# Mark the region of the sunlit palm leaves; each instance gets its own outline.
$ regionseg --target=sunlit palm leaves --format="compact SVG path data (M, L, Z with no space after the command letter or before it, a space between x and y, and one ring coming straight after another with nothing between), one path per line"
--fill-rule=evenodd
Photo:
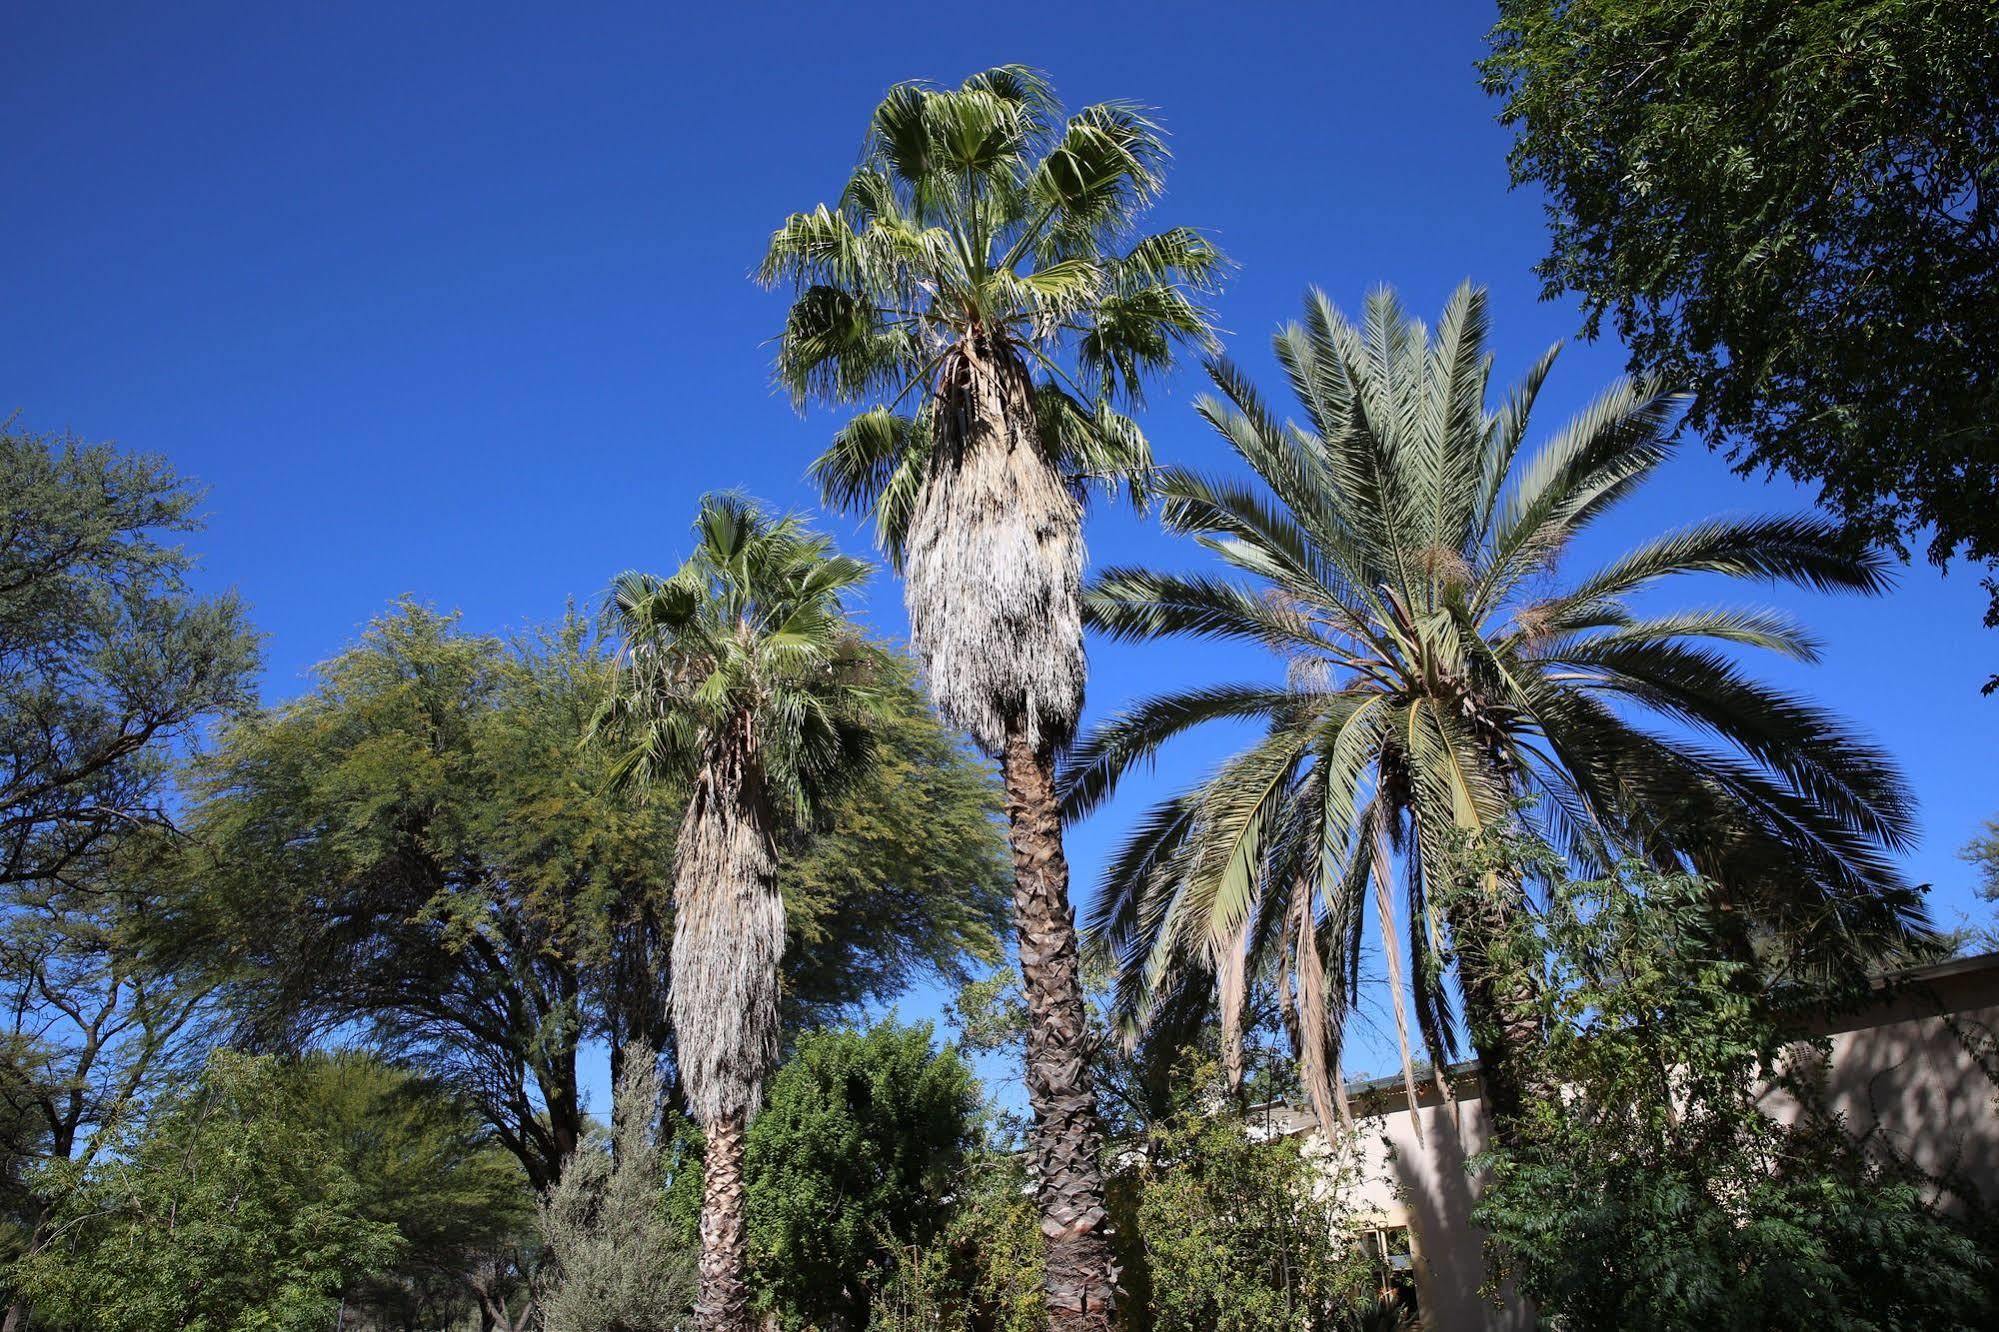
M1676 574L1707 573L1829 590L1881 591L1884 566L1841 545L1834 525L1814 517L1707 521L1654 539L1552 591L1552 575L1577 534L1632 491L1666 456L1676 401L1646 382L1619 381L1539 449L1523 451L1533 401L1554 357L1552 351L1496 409L1488 406L1485 297L1468 286L1454 294L1434 331L1407 317L1391 293L1374 293L1357 328L1319 294L1274 345L1305 419L1281 422L1235 368L1218 362L1201 413L1253 471L1254 481L1166 468L1155 481L1171 528L1195 536L1224 566L1212 576L1109 569L1090 590L1086 612L1099 630L1127 642L1183 635L1259 643L1286 662L1286 683L1213 686L1150 699L1101 725L1074 750L1064 779L1068 815L1084 816L1171 738L1212 721L1249 720L1264 738L1143 820L1107 875L1090 923L1096 942L1117 964L1122 1005L1134 1022L1188 969L1291 986L1304 1032L1324 1032L1328 1052L1307 1041L1308 1063L1338 1056L1343 1015L1359 997L1364 918L1377 914L1429 1055L1441 1067L1456 1050L1442 961L1453 932L1431 893L1454 835L1495 827L1525 801L1528 821L1583 873L1603 873L1623 857L1694 868L1718 881L1756 939L1785 939L1789 956L1813 963L1873 957L1921 929L1921 910L1888 858L1911 837L1910 798L1890 761L1819 707L1754 680L1733 658L1744 647L1810 661L1815 646L1801 627L1775 612L1717 608L1653 614L1632 607L1630 595ZM1315 1087L1323 1114L1334 1087Z
M671 578L627 571L614 581L608 606L612 627L624 644L616 692L598 717L595 730L617 746L613 780L644 786L687 777L716 762L717 747L741 737L772 800L790 817L807 820L833 785L850 777L870 744L870 717L882 702L879 650L864 642L842 612L842 600L869 575L866 563L833 553L829 539L810 531L797 515L774 517L735 495L706 496L695 525L696 549Z
M1179 344L1210 345L1210 319L1196 298L1219 278L1222 257L1204 237L1186 227L1137 236L1137 220L1158 194L1166 154L1160 132L1138 107L1108 102L1063 117L1042 74L1010 65L975 75L955 90L908 83L892 89L874 113L861 161L836 205L793 215L773 236L759 276L797 291L778 348L777 377L799 400L872 401L875 406L847 426L813 468L831 505L870 512L889 558L900 566L911 511L929 471L937 437L935 414L951 356L1019 356L1034 372L1042 445L1072 484L1141 482L1151 466L1143 435L1111 403L1138 401L1147 376L1168 366Z

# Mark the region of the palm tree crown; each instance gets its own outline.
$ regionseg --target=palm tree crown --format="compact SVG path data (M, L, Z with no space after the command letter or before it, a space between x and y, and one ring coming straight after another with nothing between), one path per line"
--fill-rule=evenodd
M1201 413L1255 473L1256 483L1167 468L1157 482L1170 528L1192 534L1227 566L1227 576L1107 570L1086 599L1090 621L1115 638L1138 641L1184 634L1260 644L1284 659L1285 683L1203 687L1148 700L1104 724L1074 750L1063 782L1068 816L1086 814L1173 735L1223 717L1262 722L1263 736L1204 781L1152 810L1112 864L1089 927L1116 962L1126 1011L1136 1019L1191 966L1220 978L1223 1015L1241 1011L1240 988L1259 975L1293 991L1306 1076L1323 1117L1334 1099L1341 1016L1358 995L1363 917L1377 912L1408 1067L1402 950L1390 882L1400 864L1409 991L1429 1054L1441 1070L1455 1047L1442 961L1448 939L1463 953L1481 922L1443 917L1434 900L1452 839L1520 817L1589 874L1632 856L1713 877L1746 916L1812 956L1870 954L1921 929L1920 907L1887 858L1911 836L1910 798L1890 761L1819 708L1753 680L1728 654L1746 646L1811 661L1816 647L1798 624L1769 611L1713 609L1644 613L1630 597L1671 575L1701 572L1823 589L1882 590L1883 562L1847 552L1832 524L1814 517L1715 519L1657 537L1553 591L1550 573L1577 534L1616 505L1667 456L1676 400L1646 382L1618 381L1540 449L1523 454L1531 407L1555 356L1552 348L1497 410L1487 409L1486 297L1467 285L1452 296L1434 333L1406 315L1390 292L1375 292L1357 329L1320 294L1274 344L1306 421L1278 421L1236 369L1218 361ZM1524 885L1486 884L1500 911Z
M1022 67L990 69L947 91L916 82L893 87L873 114L862 159L835 206L792 215L773 236L760 276L797 292L778 346L777 377L797 398L874 403L840 431L813 469L834 508L868 510L890 561L908 575L912 630L942 712L996 754L1009 721L1061 735L1081 708L1080 541L1076 508L1089 482L1140 487L1152 463L1142 433L1111 404L1138 400L1147 375L1167 367L1178 343L1210 344L1210 319L1191 294L1212 284L1223 261L1209 242L1186 227L1134 237L1136 219L1158 194L1165 154L1159 130L1134 106L1107 102L1063 118L1045 77Z

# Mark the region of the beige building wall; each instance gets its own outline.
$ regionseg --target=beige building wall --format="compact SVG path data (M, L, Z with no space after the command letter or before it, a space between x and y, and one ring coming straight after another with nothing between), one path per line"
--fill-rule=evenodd
M1999 1202L1999 967L1999 953L1902 973L1883 989L1883 1002L1863 1012L1825 1020L1819 1030L1833 1039L1825 1086L1828 1105L1877 1150L1893 1154L1948 1184L1943 1201L1953 1206L1968 1188ZM1489 1125L1478 1098L1475 1072L1458 1075L1450 1104L1440 1098L1434 1083L1424 1089L1413 1115L1398 1079L1350 1087L1362 1167L1357 1202L1367 1224L1410 1229L1414 1279L1427 1326L1437 1329L1511 1331L1535 1326L1531 1309L1508 1291L1496 1300L1484 1296L1483 1233L1469 1220L1475 1194L1467 1163L1488 1141ZM1254 1130L1278 1134L1313 1133L1307 1152L1326 1152L1309 1112L1270 1106L1253 1117Z

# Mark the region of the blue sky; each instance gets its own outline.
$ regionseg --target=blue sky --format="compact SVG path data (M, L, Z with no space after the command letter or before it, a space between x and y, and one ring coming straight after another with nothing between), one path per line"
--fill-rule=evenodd
M1349 309L1383 280L1427 314L1466 276L1490 286L1501 380L1578 326L1573 306L1540 302L1530 267L1545 249L1539 197L1507 190L1504 131L1474 76L1489 4L871 6L456 5L16 6L0 54L8 206L0 216L7 317L0 325L0 406L23 424L164 453L210 487L202 580L243 592L267 638L266 698L284 698L394 596L414 593L492 630L555 617L568 597L593 601L617 569L672 565L701 491L739 486L782 506L813 506L803 470L838 418L798 415L769 385L768 346L784 304L748 281L768 233L790 211L832 198L853 162L867 113L886 86L909 77L951 81L999 61L1045 67L1070 103L1129 97L1158 107L1176 156L1157 221L1206 227L1240 267L1216 305L1233 354L1277 393L1267 337L1315 283ZM1844 712L1902 759L1923 802L1924 842L1908 859L1942 920L1984 912L1955 853L1994 810L1999 701L1977 696L1998 655L1974 575L1916 567L1889 598L1861 602L1688 587L1677 600L1782 601L1824 636L1824 664L1762 670ZM1654 486L1607 523L1581 557L1716 511L1808 508L1809 493L1739 478L1691 442ZM1269 665L1235 649L1138 650L1093 648L1093 712L1174 683L1267 675ZM1222 736L1171 752L1159 775L1071 836L1079 893L1145 797L1221 756ZM1218 465L1222 454L1189 411L1198 375L1185 372L1154 392L1143 421L1161 458ZM1619 347L1570 345L1538 409L1547 434L1623 367ZM1105 509L1089 528L1097 562L1191 560L1148 520ZM899 590L881 579L864 611L885 632L903 632Z

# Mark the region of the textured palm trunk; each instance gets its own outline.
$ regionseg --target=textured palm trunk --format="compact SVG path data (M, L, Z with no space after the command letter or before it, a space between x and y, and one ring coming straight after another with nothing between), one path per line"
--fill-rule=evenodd
M939 424L942 448L912 515L904 566L912 636L940 713L1003 765L1014 864L1016 929L1029 1017L1026 1077L1033 1116L1032 1142L1047 1264L1046 1289L1052 1326L1064 1329L1108 1328L1116 1282L1098 1154L1102 1140L1088 1065L1087 1029L1054 778L1054 754L1072 732L1081 710L1085 669L1081 623L1081 507L1040 444L1030 375L1016 350L976 333L948 357L940 373Z
M1495 1142L1505 1147L1520 1147L1519 1128L1524 1107L1551 1092L1535 1075L1532 1054L1542 1039L1534 979L1526 971L1494 963L1493 951L1514 913L1527 909L1518 885L1502 886L1496 894L1463 903L1452 913L1451 930L1458 947L1460 979L1467 1024L1479 1063L1484 1107L1490 1119Z
M732 1114L707 1127L703 1204L700 1219L699 1287L695 1323L700 1332L750 1332L754 1328L747 1277L748 1261L744 1175L744 1119Z
M776 1064L779 1030L779 970L785 935L785 913L777 882L776 824L749 741L747 719L741 719L737 733L722 737L696 782L675 852L676 910L672 948L671 1004L677 1056L690 1110L707 1137L695 1326L703 1332L749 1332L753 1325L749 1305L743 1175L744 1131L762 1102L764 1082Z
M1101 1135L1089 1066L1088 1032L1056 792L1052 746L1015 737L1006 746L1003 764L1015 874L1015 909L1018 949L1028 1008L1026 1079L1033 1116L1031 1140L1046 1256L1046 1291L1052 1328L1105 1330L1111 1323L1118 1269L1110 1246L1100 1154Z

